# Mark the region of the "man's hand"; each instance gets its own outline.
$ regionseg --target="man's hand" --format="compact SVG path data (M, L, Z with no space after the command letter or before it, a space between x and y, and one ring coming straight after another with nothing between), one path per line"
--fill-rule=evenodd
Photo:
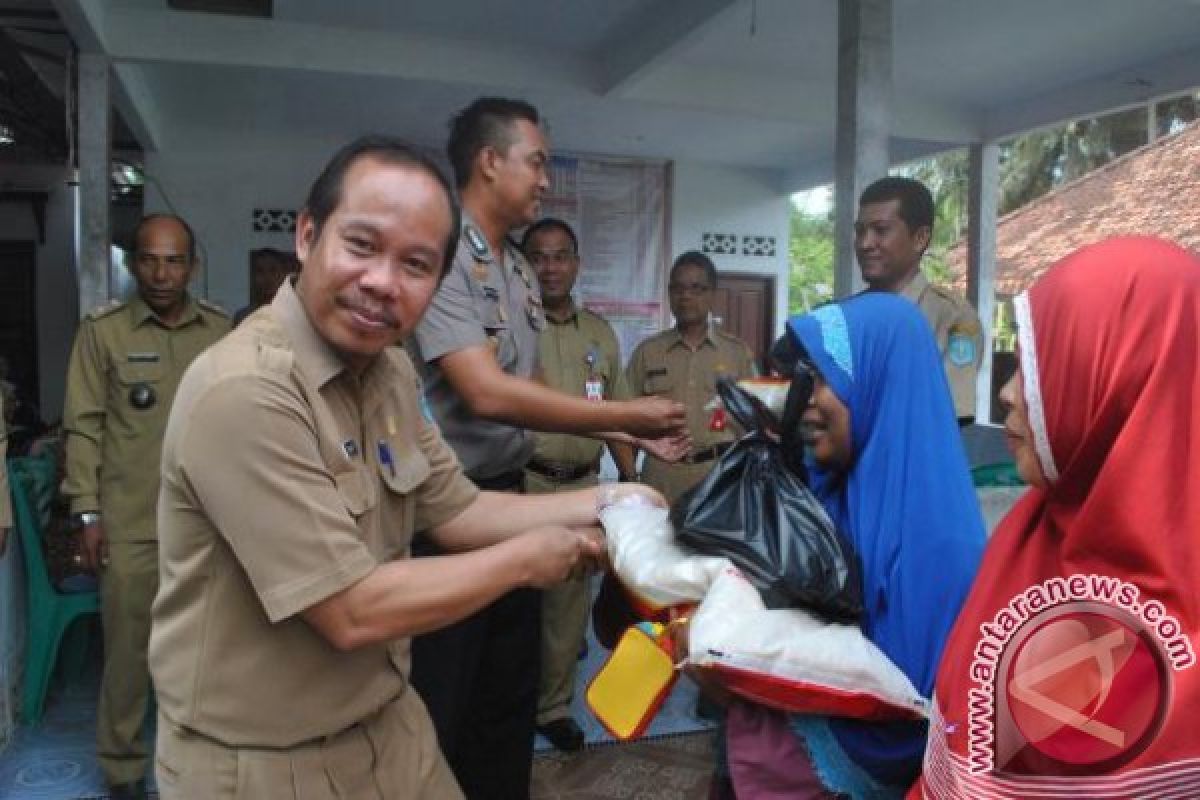
M559 526L549 526L534 529L510 541L522 549L528 574L524 584L532 588L546 588L560 583L587 561L595 561L604 558L606 550L603 542L594 529L576 529Z
M98 572L102 567L107 565L108 557L106 542L102 524L98 522L82 527L82 545L81 550L82 566L89 571Z
M683 404L661 396L645 396L626 401L628 421L623 430L634 436L653 439L683 435L687 433L686 409Z
M635 445L639 448L644 450L655 457L667 463L676 463L686 456L691 451L692 441L689 432L685 430L682 434L652 439L635 439Z

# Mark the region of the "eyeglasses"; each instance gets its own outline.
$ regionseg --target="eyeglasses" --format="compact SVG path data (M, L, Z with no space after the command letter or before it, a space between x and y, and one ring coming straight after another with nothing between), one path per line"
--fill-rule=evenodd
M547 265L562 266L572 263L577 257L575 253L569 250L547 251L540 251L534 250L527 253L527 257L532 265L537 266Z
M671 294L681 295L685 294L700 295L704 294L712 290L712 286L706 284L694 283L670 283L667 288Z

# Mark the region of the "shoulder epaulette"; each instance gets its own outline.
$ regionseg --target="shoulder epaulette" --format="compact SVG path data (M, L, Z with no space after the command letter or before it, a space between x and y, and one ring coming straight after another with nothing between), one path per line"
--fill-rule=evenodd
M123 309L126 305L124 301L114 299L89 311L86 316L88 319L97 320L103 318L112 314L119 310Z
M206 299L200 298L196 298L197 305L203 309L210 312L229 319L231 314L222 307Z

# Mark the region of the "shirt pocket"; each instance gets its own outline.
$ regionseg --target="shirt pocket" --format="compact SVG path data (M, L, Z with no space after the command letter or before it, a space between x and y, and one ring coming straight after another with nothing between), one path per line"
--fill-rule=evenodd
M348 512L357 519L374 507L377 499L373 481L368 476L364 469L354 468L333 474L338 493Z
M515 368L517 360L517 351L512 330L507 322L502 322L495 318L489 320L485 319L484 329L488 339L488 345L492 350L499 366L507 372L512 372Z
M673 376L667 371L651 370L646 373L643 381L644 393L648 395L671 395L675 387Z
M115 379L110 383L109 409L113 410L113 426L109 429L120 437L133 437L144 435L147 422L164 415L167 410L167 401L164 397L165 366L160 361L148 362L118 362L115 367Z
M393 437L390 441L394 455L391 467L381 464L379 468L387 496L385 501L392 511L385 523L391 543L389 557L397 555L401 549L406 551L415 528L417 503L414 493L431 475L431 465L424 453L412 444L402 447L397 447L398 437Z

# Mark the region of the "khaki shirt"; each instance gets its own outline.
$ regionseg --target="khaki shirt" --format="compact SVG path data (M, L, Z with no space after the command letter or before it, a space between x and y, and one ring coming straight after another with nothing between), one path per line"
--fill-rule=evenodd
M694 451L702 451L735 438L734 422L726 417L723 430L714 430L713 411L704 408L716 398L716 381L721 377L745 378L755 375L754 357L748 346L737 338L710 326L707 336L694 352L683 340L677 329L664 331L643 341L635 350L627 367L627 380L632 396L662 395L682 403L686 409L687 421ZM646 482L663 492L672 503L679 494L706 474L715 462L711 459L697 464L667 464L648 454L643 475Z
M541 379L547 386L571 395L588 397L587 384L592 381L604 400L620 400L629 397L626 381L621 368L619 346L611 325L601 317L588 310L573 308L571 315L560 323L547 315L547 326L538 338L538 366ZM537 433L534 459L575 466L598 465L604 445L600 440L563 433Z
M176 326L167 327L138 295L126 302L111 304L88 314L80 323L68 365L64 414L66 472L61 492L68 498L71 512L101 511L105 536L111 541L153 541L156 537L155 513L159 484L159 463L163 433L181 376L192 361L231 328L228 316L221 309L190 297Z
M6 462L8 440L4 402L0 396L0 530L13 527L13 517Z
M976 380L983 354L982 328L977 312L966 300L941 287L930 284L924 274L919 271L900 294L917 304L933 329L939 350L943 356L943 363L958 418L974 418L976 411Z
M404 351L391 347L356 378L311 324L290 283L285 283L265 313L257 313L195 362L182 383L164 440L160 556L160 589L154 605L149 660L161 712L173 722L229 746L288 747L346 729L400 696L407 689L409 638L339 653L299 613L364 578L382 562L408 557L412 532L438 526L464 510L478 495L434 425L422 414L418 378Z
M490 479L525 465L533 451L533 437L526 429L474 416L438 367L437 360L443 356L472 346L489 345L502 371L527 379L533 375L537 349L537 336L545 326L540 295L532 269L516 247L507 242L502 259L496 259L471 219L464 214L459 246L455 260L408 345L426 386L426 396L447 443L454 449L468 475L476 479Z

